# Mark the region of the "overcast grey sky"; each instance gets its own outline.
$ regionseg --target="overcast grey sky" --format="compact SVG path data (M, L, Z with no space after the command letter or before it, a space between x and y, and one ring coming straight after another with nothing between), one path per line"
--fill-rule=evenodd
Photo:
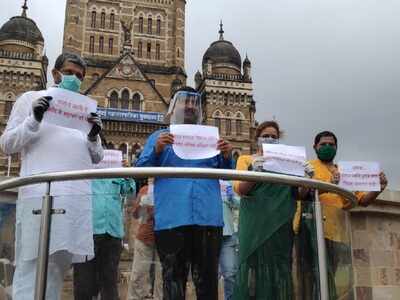
M398 57L400 53L400 0L378 0L241 0L188 0L186 36L186 68L191 84L196 70L201 68L202 56L211 42L217 39L218 23L221 18L224 24L225 38L233 42L244 58L247 51L253 66L254 93L257 104L257 119L261 121L275 116L286 133L285 143L295 145L307 145L310 158L314 157L312 146L314 134L322 130L333 130L339 138L338 160L378 160L389 177L391 188L400 189L400 141L399 137L400 95L400 66ZM30 0L28 15L37 22L44 36L48 55L52 65L57 54L61 51L65 8L65 0ZM20 13L21 0L3 0L0 4L0 25L12 16Z

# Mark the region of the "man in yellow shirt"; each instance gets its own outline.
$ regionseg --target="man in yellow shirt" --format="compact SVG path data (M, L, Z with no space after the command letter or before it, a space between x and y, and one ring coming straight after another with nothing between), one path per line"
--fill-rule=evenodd
M351 258L350 246L348 246L349 240L347 228L347 221L343 210L349 209L351 206L348 200L334 193L326 192L320 192L320 201L323 207L324 225L324 232L327 250L328 266L328 274L330 295L330 299L337 299L335 283L335 274L338 267L339 263L350 264ZM333 162L337 151L337 139L333 132L325 131L320 133L315 137L314 144L314 149L318 158L309 162L314 170L314 174L313 179L338 184L340 179L340 176L337 165ZM378 196L386 187L388 182L384 173L380 174L381 192L355 192L358 199L358 205L363 206L367 206L375 201ZM313 293L315 296L316 292L314 289Z

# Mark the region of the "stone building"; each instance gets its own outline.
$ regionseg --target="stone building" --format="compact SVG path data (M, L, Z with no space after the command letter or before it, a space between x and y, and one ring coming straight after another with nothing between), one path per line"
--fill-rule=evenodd
M88 69L81 91L99 102L99 112L104 122L104 132L108 143L113 148L122 150L128 159L133 159L143 146L148 136L156 130L165 127L164 118L171 96L176 89L186 84L187 77L184 69L185 53L185 0L121 0L115 1L93 0L67 0L63 42L63 51L76 53L82 56L88 63ZM252 148L251 142L255 126L255 104L252 93L251 64L247 56L243 63L239 53L232 43L224 39L221 24L220 39L213 43L203 57L203 74L197 72L195 80L196 86L205 96L205 120L206 124L219 126L222 137L232 142L235 148L235 155L251 152ZM22 15L10 19L0 30L0 93L1 129L3 131L15 97L26 91L46 88L48 59L43 53L44 39L35 22L27 17L27 6L25 0ZM8 157L2 154L0 173L7 174ZM13 157L12 174L18 174L18 157Z
M25 0L21 15L13 17L0 28L0 133L4 130L13 105L17 97L24 92L32 90L40 90L46 88L48 60L44 52L44 40L41 32L35 22L27 16L27 5ZM0 153L0 174L4 175L8 173L8 162L9 158L4 153ZM17 175L19 168L18 155L13 155L11 158L11 174Z
M186 84L186 74L184 68L185 42L185 0L162 0L158 1L140 0L103 1L99 0L67 0L63 51L78 53L88 62L88 71L82 88L83 92L98 101L100 113L104 121L106 139L111 146L121 150L131 159L142 146L150 133L164 126L163 118L174 90Z
M196 89L203 93L206 124L219 127L221 136L225 139L229 140L233 145L235 158L240 154L247 154L253 151L255 146L252 142L254 139L255 125L255 113L256 109L253 97L253 92L251 72L251 63L247 56L242 63L241 54L230 41L224 39L224 32L222 22L220 23L219 40L212 43L203 56L202 65L202 74L199 70L195 76L195 81Z

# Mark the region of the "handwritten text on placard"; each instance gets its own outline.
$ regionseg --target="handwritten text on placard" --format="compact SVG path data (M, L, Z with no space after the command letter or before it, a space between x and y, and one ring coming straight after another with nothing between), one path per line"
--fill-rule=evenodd
M96 113L97 106L97 102L83 95L59 88L50 88L47 90L42 92L44 96L52 96L53 99L50 102L50 106L44 115L43 121L58 126L76 129L87 133L91 130L92 126L87 120L88 115L92 112Z
M174 135L174 139L173 150L177 156L183 159L204 159L213 157L219 154L220 152L217 148L217 143L219 139L218 127L209 126L195 125L186 125L170 125L170 132Z
M98 164L94 167L98 169L113 168L118 168L122 167L122 161L123 157L122 155L122 151L118 150L104 150L104 157L102 161Z
M304 167L306 159L306 151L304 147L293 146L289 146L281 144L263 144L263 151L264 161L263 168L267 171L292 175L301 176L305 175L304 171Z
M344 188L348 189L352 191L380 191L380 180L379 176L380 172L380 167L379 163L375 162L362 162L353 161L345 162L343 161L338 164L340 175L340 181L339 185Z

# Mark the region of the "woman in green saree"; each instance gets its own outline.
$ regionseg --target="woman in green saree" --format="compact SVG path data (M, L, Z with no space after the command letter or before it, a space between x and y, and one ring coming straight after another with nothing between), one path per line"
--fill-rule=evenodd
M294 299L293 287L291 270L292 266L293 230L292 223L296 208L296 200L297 189L285 185L264 183L246 182L237 181L234 186L236 192L242 196L239 224L239 269L236 280L234 298L236 300L246 300L250 299L265 300L289 300ZM274 121L268 121L261 124L256 131L256 137L259 145L258 156L243 155L239 158L237 164L237 170L260 170L263 161L258 160L262 153L262 143L278 143L281 136L279 125Z

